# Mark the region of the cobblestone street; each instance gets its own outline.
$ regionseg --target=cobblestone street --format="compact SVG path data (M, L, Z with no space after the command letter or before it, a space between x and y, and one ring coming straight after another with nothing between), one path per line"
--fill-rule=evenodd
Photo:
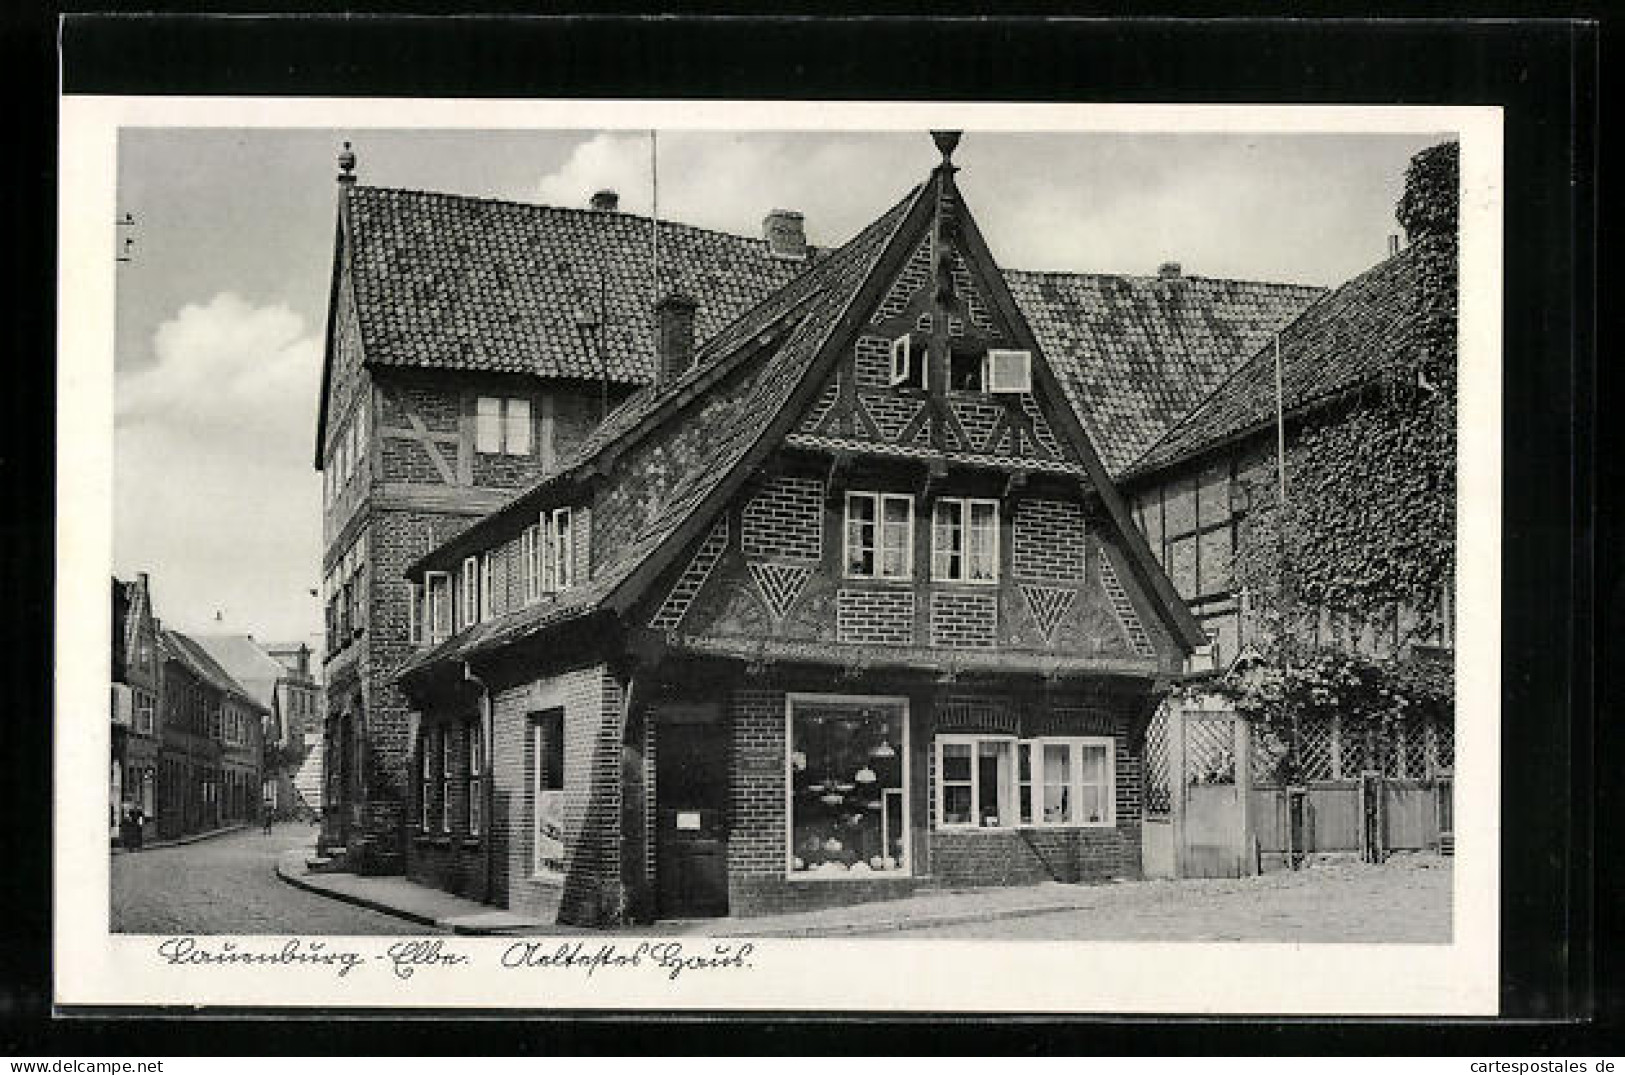
M383 914L296 889L277 878L274 867L279 854L291 848L314 845L315 829L303 823L278 825L269 837L255 828L186 845L113 855L111 866L111 928L114 933L275 934L379 935L423 933L428 929Z

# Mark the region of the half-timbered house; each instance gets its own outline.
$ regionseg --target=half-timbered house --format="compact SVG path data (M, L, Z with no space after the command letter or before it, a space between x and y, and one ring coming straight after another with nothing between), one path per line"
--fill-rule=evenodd
M900 895L924 886L1129 877L1139 873L1140 736L1167 685L1205 638L1137 530L1048 353L992 256L955 182L951 136L942 136L943 161L926 180L853 238L696 347L695 317L708 298L672 291L657 307L658 378L610 414L555 473L438 546L407 571L425 641L398 672L411 722L408 875L552 920L586 925L721 913L746 914Z

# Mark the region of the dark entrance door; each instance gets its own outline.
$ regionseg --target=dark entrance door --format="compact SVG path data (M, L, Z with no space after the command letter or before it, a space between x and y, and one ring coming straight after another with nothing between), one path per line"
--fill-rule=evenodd
M667 711L656 732L657 860L657 914L663 918L723 916L728 913L726 856L727 750L724 728L714 707L686 707Z

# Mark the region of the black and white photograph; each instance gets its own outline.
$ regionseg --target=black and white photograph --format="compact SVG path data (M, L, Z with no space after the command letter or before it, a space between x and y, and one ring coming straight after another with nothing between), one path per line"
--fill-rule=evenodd
M814 1004L845 989L863 1006L970 1003L948 966L985 958L1023 1003L1107 1010L1239 1003L1221 968L1367 965L1299 992L1316 1009L1347 986L1353 1010L1481 1011L1494 995L1497 698L1460 674L1466 650L1493 662L1496 429L1463 416L1497 414L1499 126L1475 109L806 108L744 105L507 103L477 122L448 108L136 101L86 114L96 176L80 262L106 315L64 334L63 375L101 378L107 444L85 447L110 537L100 586L112 709L72 745L74 906L93 927L70 942L169 1000L259 966L343 993L546 1006L563 994L527 967L617 994L616 1005ZM1100 972L1056 986L1048 975L1079 960Z

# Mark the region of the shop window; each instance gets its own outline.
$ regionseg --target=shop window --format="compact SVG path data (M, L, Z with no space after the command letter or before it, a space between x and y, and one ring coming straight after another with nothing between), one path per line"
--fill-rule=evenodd
M913 526L913 501L911 496L853 491L846 496L845 547L846 575L853 578L908 579L912 573Z
M533 775L532 844L533 873L544 878L563 874L565 852L564 839L566 763L563 729L563 709L553 709L530 715L531 766Z
M932 578L939 581L992 582L998 578L998 542L999 532L998 503L992 500L941 498L934 504L932 535Z
M532 439L531 405L529 399L481 396L476 399L476 450L484 454L530 455Z
M1114 824L1114 743L1105 737L1048 738L1021 740L1006 736L945 735L937 737L937 824L939 828L992 828L1026 826L1079 826Z
M907 705L904 699L792 694L788 700L788 780L791 790L791 814L787 855L790 878L849 879L908 873L907 774Z

